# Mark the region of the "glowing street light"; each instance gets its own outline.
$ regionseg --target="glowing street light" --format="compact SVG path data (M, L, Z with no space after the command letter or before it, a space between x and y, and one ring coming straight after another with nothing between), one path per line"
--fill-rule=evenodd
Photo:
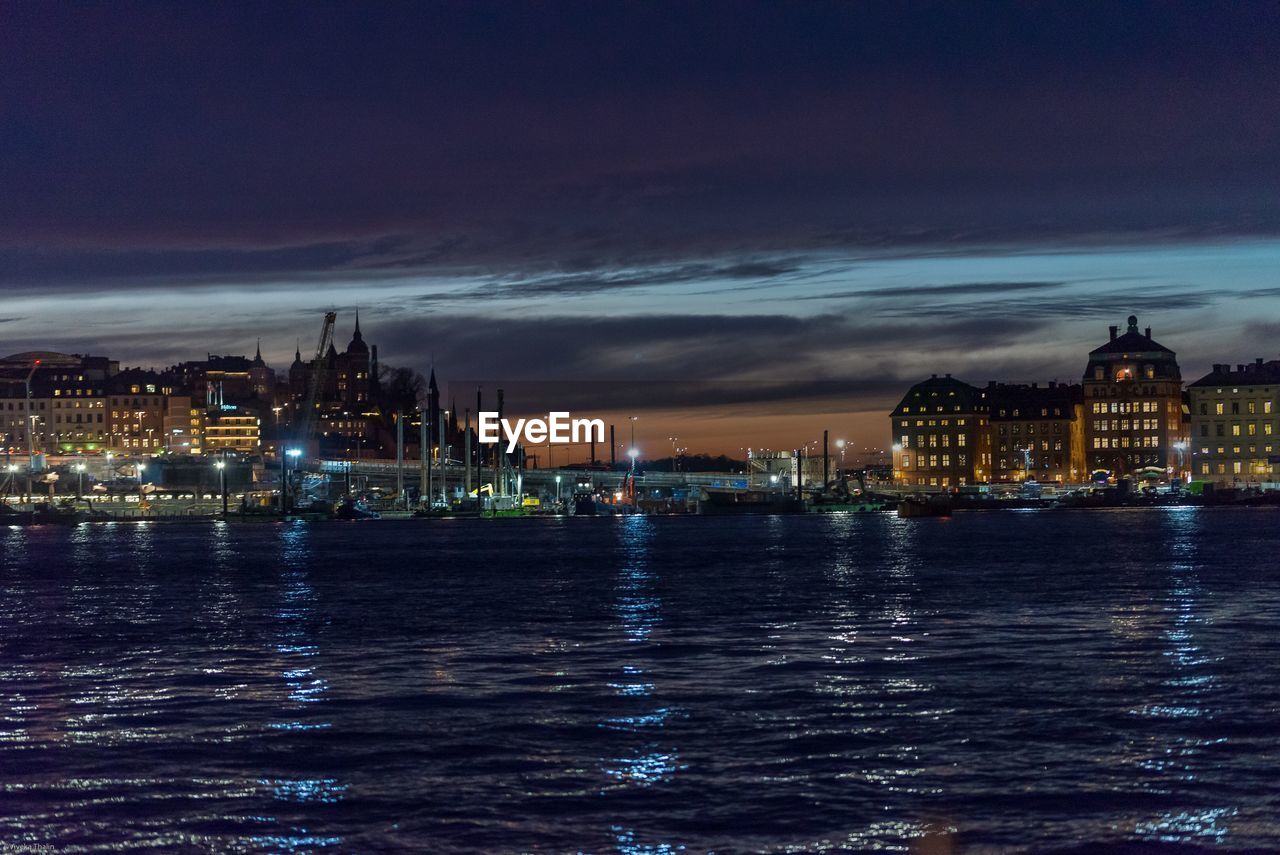
M225 519L228 511L228 501L225 470L226 464L224 451L224 459L217 460L214 464L219 473L220 481L220 490L222 502L222 512Z

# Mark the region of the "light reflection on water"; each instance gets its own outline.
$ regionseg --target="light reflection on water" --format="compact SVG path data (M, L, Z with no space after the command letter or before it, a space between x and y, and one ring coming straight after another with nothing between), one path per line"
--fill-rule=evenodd
M328 686L317 670L320 648L314 637L317 595L309 581L314 560L311 528L303 523L285 524L280 533L280 582L279 604L274 615L277 627L276 653L288 703L281 707L286 719L269 723L268 729L279 732L281 740L311 731L325 731L333 725L324 715L322 705L327 699ZM262 780L260 784L269 787L275 800L293 805L335 804L343 800L350 785L336 777L282 777ZM273 822L287 830L273 835L255 837L258 843L279 851L296 852L343 845L342 835L318 836L301 825L290 825L286 820L267 817L266 821Z
M1131 844L1277 850L1274 711L1280 708L1280 584L1272 560L1280 534L1274 513L1195 511L1064 514L960 514L948 521L876 515L779 518L451 521L449 525L84 526L0 531L0 851L121 847L229 851L789 851L1033 851L1075 846L1086 852Z
M663 729L680 711L670 706L657 706L655 682L647 679L642 659L655 627L662 623L661 600L654 594L649 552L654 535L654 521L648 517L634 516L623 519L618 529L621 549L615 606L632 660L621 663L621 680L607 685L625 699L631 710L628 714L606 718L599 723L602 729L636 738L622 738L611 745L613 753L606 758L602 770L606 778L624 787L647 788L670 782L680 769L679 752ZM683 845L671 842L637 842L638 828L615 823L610 829L616 838L618 851L630 853L661 853L683 851Z

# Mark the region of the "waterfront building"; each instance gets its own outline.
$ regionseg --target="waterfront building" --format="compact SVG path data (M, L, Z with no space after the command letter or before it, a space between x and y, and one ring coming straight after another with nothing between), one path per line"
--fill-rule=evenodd
M1087 477L1085 455L1083 389L1078 385L1061 384L1051 381L1047 386L990 383L987 390L987 400L992 463L990 477L993 482L1006 480L1078 483Z
M107 358L36 350L0 359L0 433L6 453L72 453L102 450L108 441L105 414L107 380L119 366Z
M352 337L345 350L340 354L331 342L324 358L323 374L316 403L326 410L325 404L337 404L347 411L358 411L367 409L376 396L378 367L377 345L369 346L364 340L357 315ZM305 399L309 391L313 364L304 360L299 347L295 352L295 358L289 369L289 390L296 401Z
M990 472L991 452L986 391L947 375L943 377L936 375L911 387L890 416L894 431L893 460L894 480L899 483L922 488L944 489L987 481Z
M189 394L175 394L167 397L164 421L165 450L172 454L184 454L199 455L203 453L203 443L204 429L207 419L206 410Z
M168 378L153 371L137 368L130 368L119 372L108 380L106 409L108 422L108 442L110 449L127 454L153 454L165 447L165 419L167 408L167 394L171 391Z
M1188 386L1191 415L1191 445L1192 477L1220 484L1241 484L1280 481L1280 372L1280 360L1265 362L1260 357L1252 363L1237 365L1233 371L1229 364L1215 364L1212 371Z
M1150 327L1139 333L1136 316L1130 316L1125 333L1120 334L1116 326L1110 327L1110 340L1090 353L1082 384L1084 392L1086 460L1091 471L1103 470L1118 478L1148 470L1171 475L1183 473L1189 423L1183 403L1182 380L1175 352L1153 340Z
M261 446L261 422L258 416L245 412L228 412L210 411L202 442L202 449L205 454L218 454L227 451L249 454L257 453Z

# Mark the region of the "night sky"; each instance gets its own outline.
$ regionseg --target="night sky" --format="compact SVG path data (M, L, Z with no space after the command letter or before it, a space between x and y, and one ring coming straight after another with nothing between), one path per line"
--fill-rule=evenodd
M1189 380L1215 363L1280 356L1280 5L1269 3L924 4L698 3L57 4L28 2L0 6L0 350L51 349L112 355L127 365L163 365L209 353L252 353L256 338L277 368L313 345L324 309L339 310L339 345L346 345L354 307L385 362L435 368L446 381L504 383L515 408L639 413L645 454L661 454L671 431L699 450L797 446L828 428L862 446L888 443L887 411L910 382L944 371L974 382L1079 379L1090 350L1131 312L1179 355Z

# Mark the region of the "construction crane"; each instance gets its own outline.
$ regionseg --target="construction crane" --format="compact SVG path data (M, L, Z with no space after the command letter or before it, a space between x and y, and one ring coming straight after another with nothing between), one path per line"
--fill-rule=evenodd
M33 413L31 386L32 379L41 364L41 360L35 359L28 374L25 379L26 409L26 432L28 449L27 496L31 497L33 486L33 473L35 469L35 460L33 438L34 429L36 424L36 418Z
M336 319L336 312L329 311L325 315L314 359L312 363L307 394L300 416L296 439L299 444L305 446L311 438L315 428L315 410L326 369L325 363L327 352L332 342L333 332Z

